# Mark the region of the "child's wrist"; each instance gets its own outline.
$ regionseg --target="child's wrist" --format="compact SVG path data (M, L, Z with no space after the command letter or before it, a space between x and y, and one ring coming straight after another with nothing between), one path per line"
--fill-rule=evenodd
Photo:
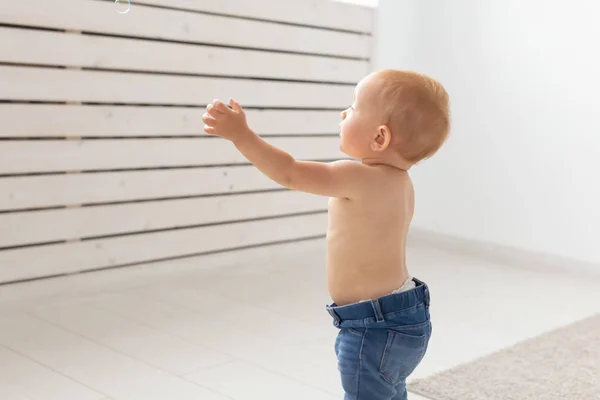
M248 128L242 132L233 139L232 141L236 146L250 141L256 138L257 136L255 132L254 132L249 128Z

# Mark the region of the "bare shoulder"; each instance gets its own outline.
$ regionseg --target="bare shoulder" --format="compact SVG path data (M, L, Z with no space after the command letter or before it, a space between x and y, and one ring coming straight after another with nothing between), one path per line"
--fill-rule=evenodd
M412 190L412 183L408 172L386 165L373 165L365 164L359 161L349 160L340 160L332 163L331 167L339 172L339 174L351 177L353 182L361 189L360 192L373 193L379 191L389 191L391 188Z
M408 171L385 165L373 166L374 180L380 189L385 190L389 193L393 192L402 193L413 192L413 184Z
M339 160L331 163L331 167L342 173L355 174L359 176L367 176L371 178L378 176L384 176L384 169L377 166L368 165L356 160Z
M331 167L336 173L347 177L357 184L364 185L368 185L384 178L383 170L376 167L365 164L359 161L351 160L341 160L330 163Z
M411 181L407 171L396 168L388 165L378 164L376 165L366 164L359 161L349 160L340 160L332 163L333 167L346 172L359 174L373 178L379 178L383 180L391 179L394 180L406 180Z
M343 159L345 160L339 160L331 162L330 166L337 168L341 168L351 170L349 169L361 170L366 167L362 162L355 160Z
M365 201L376 201L380 210L388 210L389 215L404 216L401 218L411 219L414 211L414 204L415 198L414 187L409 172L405 170L398 169L393 167L383 165L374 167L375 173L371 187L365 194Z

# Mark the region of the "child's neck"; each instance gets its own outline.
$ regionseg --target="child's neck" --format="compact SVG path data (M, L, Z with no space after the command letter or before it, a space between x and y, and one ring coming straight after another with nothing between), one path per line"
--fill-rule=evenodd
M398 157L367 157L369 158L364 158L360 161L366 165L383 165L387 166L404 171L408 171L413 165L409 162Z

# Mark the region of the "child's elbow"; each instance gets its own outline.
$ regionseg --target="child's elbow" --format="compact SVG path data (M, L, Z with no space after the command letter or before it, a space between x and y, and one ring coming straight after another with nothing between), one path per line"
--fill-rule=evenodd
M293 189L297 182L297 165L295 160L293 160L288 164L281 168L278 175L277 183L289 189Z
M292 174L282 174L282 175L276 182L282 186L287 188L290 189L294 189L295 180Z

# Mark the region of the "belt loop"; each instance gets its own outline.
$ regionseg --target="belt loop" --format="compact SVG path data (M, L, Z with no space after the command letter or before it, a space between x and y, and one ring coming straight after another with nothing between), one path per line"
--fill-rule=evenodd
M430 294L428 286L425 283L424 288L424 303L426 308L429 308L430 306Z
M327 310L334 320L333 324L335 325L333 326L339 327L341 322L341 319L332 307L328 306L326 308Z
M380 323L385 321L381 308L380 303L378 299L374 299L370 301L373 308L377 322Z

